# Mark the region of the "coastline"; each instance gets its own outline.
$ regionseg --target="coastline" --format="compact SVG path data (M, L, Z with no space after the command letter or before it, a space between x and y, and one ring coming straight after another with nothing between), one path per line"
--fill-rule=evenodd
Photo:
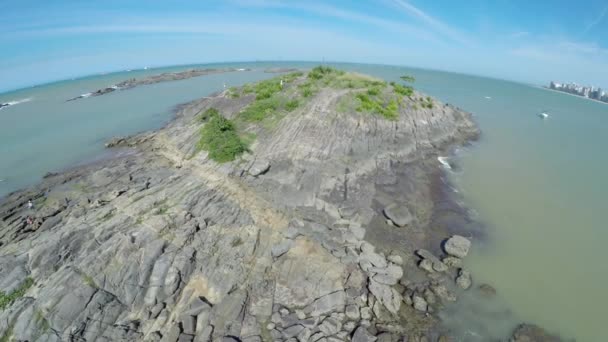
M131 216L130 220L122 222L116 217L122 214L121 203L127 207L135 205L141 201L146 201L141 205L150 207L160 213L154 215L164 215L167 211L186 226L192 225L191 220L185 219L179 215L192 215L192 209L163 207L172 198L166 194L157 195L157 191L170 193L174 187L178 190L174 195L187 198L191 196L186 185L191 184L200 176L205 180L204 187L209 187L204 193L209 191L223 193L218 202L211 197L208 201L213 206L217 206L220 215L215 214L213 220L219 221L223 233L230 238L227 242L231 244L238 240L245 247L254 249L250 257L257 260L252 266L252 271L262 266L271 268L280 275L284 268L292 264L274 257L275 246L285 248L284 244L292 245L282 254L292 262L296 262L303 257L312 258L311 261L329 269L337 266L329 264L323 260L328 257L322 249L310 254L298 254L304 246L315 249L315 241L322 241L321 245L333 256L342 259L348 256L349 250L347 246L344 256L334 244L333 239L307 226L312 222L323 223L331 226L332 215L337 215L340 228L335 225L330 231L342 232L343 228L354 233L357 228L349 212L352 204L356 208L360 198L350 199L347 206L335 207L335 193L323 198L314 197L313 201L306 200L296 207L303 221L285 222L290 212L278 204L292 199L278 199L268 190L273 189L273 177L280 177L280 162L273 162L268 175L260 177L256 176L242 177L252 169L241 166L228 166L214 165L203 159L195 158L191 161L183 157L176 157L177 149L188 154L190 148L185 148L187 142L192 141L192 133L199 131L188 126L194 115L213 104L220 105L236 104L236 108L243 108L249 99L228 101L220 94L178 106L170 122L160 129L125 138L117 145L133 147L135 152L130 155L99 161L48 177L36 186L13 193L0 201L0 211L4 212L7 202L26 202L28 198L33 198L35 202L50 192L66 193L65 186L83 186L86 201L79 205L84 216L88 215L86 207L96 208L97 223L101 225L118 225L118 231L128 235L129 225L138 224L139 217ZM424 152L410 160L399 161L389 158L386 165L379 168L380 176L375 176L376 182L381 181L380 187L370 200L374 203L374 212L358 212L355 217L366 216L369 220L368 235L372 229L391 232L406 233L405 237L419 236L420 240L404 250L397 251L393 256L398 256L405 260L406 274L414 273L423 279L417 282L400 285L406 290L423 292L431 286L411 253L420 248L430 249L434 254L442 254L440 244L448 235L456 233L465 234L458 229L453 231L454 208L458 205L448 196L449 184L443 182L442 169L436 157L456 146L465 143L475 138L475 134L467 136L470 132L453 140L449 139L444 142L444 146L428 154ZM428 223L421 223L421 227L438 226L433 232L420 232L413 235L407 231L400 231L386 224L386 220L381 213L386 201L395 202L394 188L421 188L430 195L420 197L425 203L421 206L410 209L415 213L431 209L431 216ZM196 222L190 232L166 232L164 227L155 227L160 223L147 217L142 221L161 234L175 234L173 241L163 248L177 255L182 255L180 235L186 233L185 242L188 235L203 229L213 230L212 221L194 217ZM425 322L423 317L420 325L404 322L409 328L432 337L437 337L445 333L436 327L428 327L436 323L433 319ZM26 235L39 231L44 234L50 234L64 218L53 224L54 217L61 216L61 212L45 217L38 228L33 231L24 230ZM284 240L280 235L292 234L284 231L286 225L288 230L299 226L303 230L299 233L309 237L305 240L288 238ZM357 187L367 187L370 180L363 176L361 180L353 179L356 185L352 191L357 195ZM260 226L250 231L240 232L232 231L235 223L246 226ZM381 250L395 250L377 237L371 240ZM372 301L371 310L379 317L387 314ZM417 177L425 177L433 186L428 190L426 182L412 181ZM266 255L259 255L255 253L264 253L271 249L273 254L271 260L276 259L273 265ZM78 208L71 208L69 220L83 218L74 214ZM276 287L282 281L288 290L291 279L275 280ZM465 210L455 215L462 215L463 223L459 226L468 226ZM409 317L419 317L415 310L407 306ZM5 236L0 236L0 247L8 245ZM262 327L260 335L271 334L271 329ZM175 298L176 310L180 308L183 299ZM366 253L361 246L361 255L381 255L373 252ZM213 304L221 305L209 292L205 297L214 299ZM142 191L150 198L137 199ZM139 242L139 234L149 234L138 232L138 237L131 236L131 240ZM262 301L268 295L263 293L256 300ZM232 184L230 179L237 180L243 184ZM92 276L95 285L100 281L96 276ZM282 192L282 196L290 193L286 187ZM132 182L139 191L132 194L133 188ZM412 198L404 198L404 202L411 203ZM106 241L112 240L113 236L105 236ZM293 201L300 203L301 198L294 198ZM308 209L311 202L316 209ZM311 270L303 270L307 274L312 275ZM145 241L151 237L145 236L140 237ZM101 236L95 233L95 242ZM264 225L271 226L271 230L265 229ZM12 313L20 317L22 312ZM228 212L222 206L229 206ZM257 163L255 158L250 166ZM197 163L202 163L200 171ZM245 207L248 214L242 213ZM143 249L145 244L138 242ZM355 274L351 271L349 279ZM151 156L155 161L150 164ZM131 204L127 200L136 201ZM89 192L91 187L96 190ZM83 198L75 201L82 202ZM204 176L199 172L206 172Z
M603 104L608 105L608 102L601 101L599 100L593 99L586 97L574 94L549 88L545 86L536 86L534 87L539 88L544 90L551 91L557 93L564 94L579 98L586 100L592 101L594 102Z

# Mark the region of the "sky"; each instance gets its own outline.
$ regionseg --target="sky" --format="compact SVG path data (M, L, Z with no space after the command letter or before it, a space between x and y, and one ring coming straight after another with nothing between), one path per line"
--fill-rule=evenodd
M608 0L589 0L582 2L567 0L384 0L366 1L226 0L222 1L204 0L116 0L94 1L70 0L0 0L0 92L42 83L98 73L137 68L215 62L268 60L331 61L390 64L457 72L543 85L553 80L608 87Z

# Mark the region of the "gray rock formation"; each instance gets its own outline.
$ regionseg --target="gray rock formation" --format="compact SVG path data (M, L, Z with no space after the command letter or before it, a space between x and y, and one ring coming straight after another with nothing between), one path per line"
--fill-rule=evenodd
M459 258L463 258L467 256L471 245L471 242L467 239L463 237L458 235L454 235L447 240L444 245L445 252L452 256Z
M267 340L334 341L351 338L355 341L374 341L383 332L399 338L407 335L403 326L422 334L433 329L436 321L412 310L401 310L404 270L411 266L408 257L418 248L438 243L450 234L431 226L434 203L431 185L441 177L434 157L476 136L477 130L469 114L435 100L435 109L417 109L414 98L402 97L396 121L372 114L338 110L338 102L361 89L322 87L295 110L258 125L253 123L246 129L257 136L248 156L219 165L197 149L202 124L197 115L212 107L231 120L254 100L254 94L230 99L223 94L182 105L173 120L161 130L115 140L109 144L132 149L133 153L48 176L37 186L10 194L0 202L0 291L15 294L15 298L0 314L0 339L39 341L263 341ZM305 75L285 85L282 96L293 96L307 80ZM121 89L183 76L165 76L144 81L126 82ZM397 226L408 225L408 229L390 229L383 223L385 213ZM431 259L431 269L443 273L439 260ZM414 305L421 310L426 299L414 296ZM433 292L440 298L452 298L442 290ZM35 203L35 210L26 210L29 198ZM391 203L402 203L402 207L383 209Z
M470 288L472 284L472 280L470 272L463 269L460 269L458 275L457 279L456 277L456 282L458 286L465 290Z

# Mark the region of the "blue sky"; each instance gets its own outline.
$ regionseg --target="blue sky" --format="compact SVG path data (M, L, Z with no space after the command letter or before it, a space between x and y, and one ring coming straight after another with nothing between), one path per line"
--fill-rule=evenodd
M590 0L584 2L557 0L433 0L320 1L260 0L191 1L181 0L120 0L92 1L70 0L0 0L0 91L95 73L150 66L230 61L277 60L326 60L404 65L482 75L531 83L545 83L551 79L608 86L608 1Z

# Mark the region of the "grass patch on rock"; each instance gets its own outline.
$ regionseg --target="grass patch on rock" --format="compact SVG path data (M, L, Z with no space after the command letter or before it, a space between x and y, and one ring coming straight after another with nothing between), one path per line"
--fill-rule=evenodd
M232 161L248 150L247 144L242 140L237 133L234 123L230 120L223 117L217 110L210 115L207 123L201 129L199 141L197 145L197 150L204 150L208 152L211 159L217 162L222 163Z
M33 278L27 277L24 281L18 288L11 292L12 293L7 294L0 290L0 310L3 310L11 305L15 301L25 295L25 293L34 283Z

